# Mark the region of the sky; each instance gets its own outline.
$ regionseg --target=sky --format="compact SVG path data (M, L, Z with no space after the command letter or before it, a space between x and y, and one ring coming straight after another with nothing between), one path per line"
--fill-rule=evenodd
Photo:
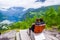
M44 6L44 7L54 5L60 5L60 0L45 0L45 2L35 2L38 0L0 0L0 8L1 10L8 9L12 7L21 7L26 8L23 10L26 10L30 8L32 8L36 9L41 7Z

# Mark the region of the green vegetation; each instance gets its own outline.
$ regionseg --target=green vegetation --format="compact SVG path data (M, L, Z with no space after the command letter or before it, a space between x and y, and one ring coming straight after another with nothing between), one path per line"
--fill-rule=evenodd
M46 24L46 28L52 28L52 26L56 26L59 30L60 28L60 5L57 10L53 7L47 8L49 9L43 12L44 11L35 12L37 11L29 12L29 15L27 12L26 16L25 20L24 20L20 22L13 23L11 29L17 28L18 29L26 29L30 27L31 27L32 23L34 23L37 17L38 18L43 18ZM31 18L31 16L32 16L32 17Z
M48 8L47 10L44 11L39 11L39 12L33 11L33 12L29 12L29 14L28 13L26 14L26 18L23 21L20 22L20 21L16 22L8 26L8 29L27 29L27 28L31 27L32 24L33 23L35 22L36 18L43 18L44 21L45 21L46 24L46 28L47 28L49 29L52 28L52 26L56 26L56 28L58 28L60 30L60 5L57 10L53 7ZM29 15L31 15L29 16ZM32 16L32 17L31 17Z

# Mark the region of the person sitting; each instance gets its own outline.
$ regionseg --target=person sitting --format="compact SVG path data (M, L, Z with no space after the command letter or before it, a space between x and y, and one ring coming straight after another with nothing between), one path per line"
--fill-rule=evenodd
M32 24L31 28L28 29L31 30L34 32L35 25L39 25L40 23L40 19L36 19L36 22Z
M37 21L33 24L31 28L29 28L29 32L31 32L32 29L32 32L37 33L39 33L40 30L41 33L42 31L45 27L45 24L42 18L38 19L35 20ZM39 31L38 31L38 30L39 30Z
M44 23L43 19L40 18L40 22L36 22L35 25L34 29L34 33L41 33L45 28L45 21Z

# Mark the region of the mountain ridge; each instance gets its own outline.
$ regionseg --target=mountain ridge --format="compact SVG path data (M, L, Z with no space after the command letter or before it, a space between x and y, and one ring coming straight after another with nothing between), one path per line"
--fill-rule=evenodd
M16 21L20 21L24 20L25 15L30 12L33 11L37 12L41 11L45 12L44 11L49 9L47 8L54 7L57 11L58 6L60 6L60 5L55 5L51 6L43 7L37 9L31 8L27 10L23 11L25 9L21 7L13 7L8 9L8 11L4 11L0 10L0 16L2 14L1 18L3 19L1 20L8 20L16 22Z

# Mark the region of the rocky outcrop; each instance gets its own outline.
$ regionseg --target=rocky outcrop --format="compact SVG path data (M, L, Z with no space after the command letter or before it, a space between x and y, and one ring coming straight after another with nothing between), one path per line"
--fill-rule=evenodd
M20 30L20 32L17 32L14 30L11 31L4 34L1 34L0 36L0 40L31 40L31 39L28 33L26 32L29 30ZM45 36L46 39L44 40L60 40L60 32L58 32L54 30L44 30L43 32ZM33 36L32 37L33 39Z

